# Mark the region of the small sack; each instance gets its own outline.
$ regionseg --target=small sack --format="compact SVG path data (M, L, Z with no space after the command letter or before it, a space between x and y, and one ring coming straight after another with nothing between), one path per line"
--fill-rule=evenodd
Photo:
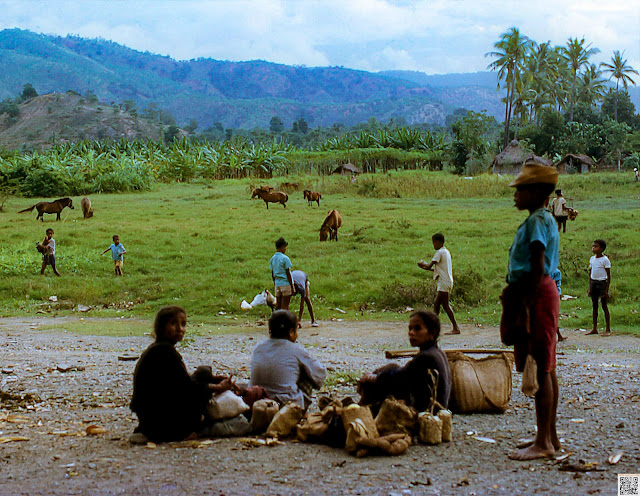
M276 401L268 399L263 399L255 402L252 407L251 428L253 433L261 433L265 431L273 420L274 416L278 413L279 407L278 403Z
M417 421L417 411L412 407L408 406L403 402L395 399L391 396L385 399L375 420L376 426L380 435L395 434L395 433L404 434L410 434L414 431Z
M362 437L357 441L356 456L361 457L369 455L386 455L395 456L403 454L407 450L411 444L411 436L404 434L391 434L374 439Z
M432 445L440 444L442 441L442 431L443 421L438 417L426 412L421 412L418 417L419 427L420 427L419 434L419 438L420 442Z
M358 443L361 439L371 438L370 434L365 425L362 419L358 418L348 424L346 430L347 434L346 438L345 447L346 451L350 453L354 453L357 449Z
M361 406L356 404L352 404L342 410L342 421L346 431L348 431L349 424L359 418L362 420L369 435L368 437L377 438L379 435L371 410L368 406Z
M537 378L537 364L535 360L532 355L528 354L526 358L525 365L523 370L522 385L522 391L526 396L531 397L535 397L536 393L538 392L539 386Z
M266 433L268 437L284 438L293 434L296 426L303 416L303 411L301 406L294 402L290 402L277 412L269 426Z
M529 307L525 304L520 284L510 284L504 288L500 297L502 305L502 312L500 324L500 333L502 342L507 346L511 346L526 340L530 326L530 316Z
M226 391L212 398L207 405L207 412L210 418L214 420L218 420L232 418L236 417L249 410L249 406L243 401L243 399L231 391Z
M446 409L441 409L436 416L442 420L442 442L452 442L452 412Z
M209 437L234 437L247 435L251 430L251 426L244 415L240 415L230 419L221 420L213 423L208 429L206 433Z

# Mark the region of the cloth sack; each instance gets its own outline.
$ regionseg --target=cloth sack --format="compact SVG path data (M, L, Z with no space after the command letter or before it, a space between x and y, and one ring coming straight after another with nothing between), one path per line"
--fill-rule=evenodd
M251 432L251 426L250 424L244 415L239 415L234 418L222 420L215 422L205 431L205 435L209 437L228 437L245 436Z
M450 410L455 413L463 413L504 412L508 406L511 397L512 387L512 366L511 362L505 353L499 353L478 359L470 357L460 352L451 352L446 354L450 365L452 381L451 395L449 403Z
M352 404L342 410L342 420L346 435L346 440L345 447L348 452L354 452L357 447L356 442L361 437L374 438L378 438L379 434L371 410L368 406L363 406Z
M249 406L243 401L243 399L231 391L226 391L213 397L209 402L207 406L207 412L209 417L213 420L218 420L232 418L236 417L249 410Z
M439 416L435 416L428 412L421 412L418 417L419 429L419 438L420 442L432 445L440 444L442 441L442 433L443 421Z
M358 439L356 449L356 456L361 457L371 455L386 455L395 456L403 454L411 444L411 437L407 434L392 434L375 438L362 437Z
M267 429L274 417L279 412L279 405L276 401L268 399L261 399L252 404L251 429L253 433L262 433Z
M414 431L416 426L418 413L415 408L406 405L405 403L390 396L385 399L375 419L375 424L380 435L395 434L410 434Z
M528 354L526 358L525 365L523 370L522 383L522 391L526 396L531 397L535 397L536 393L538 392L539 386L537 378L537 364L535 360L531 354Z
M277 412L272 421L267 429L266 435L269 437L284 438L293 434L296 426L303 416L303 410L301 406L294 402L290 402Z
M525 302L522 289L522 284L509 284L504 288L500 297L502 305L502 312L500 324L500 333L502 342L509 347L526 340L530 329L530 312L529 307Z

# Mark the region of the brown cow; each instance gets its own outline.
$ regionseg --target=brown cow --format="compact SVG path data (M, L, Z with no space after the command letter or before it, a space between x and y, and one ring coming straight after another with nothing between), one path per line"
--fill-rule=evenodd
M338 230L341 226L342 220L340 213L336 210L331 210L328 214L323 223L320 230L320 241L326 241L329 236L329 240L333 240L338 241Z
M89 198L88 197L84 197L81 201L81 208L82 208L84 220L93 217L94 213L91 207L91 202Z
M286 203L288 200L288 196L285 192L273 191L262 188L257 188L253 190L251 198L260 197L265 203L268 210L268 202L274 203L278 203L282 204L285 209L286 207Z
M316 192L308 190L304 190L303 195L304 195L303 199L307 199L309 207L310 205L311 207L312 203L312 202L316 201L318 206L319 206L320 198L321 200L322 196L319 192Z
M33 206L29 208L20 211L17 213L24 213L22 212L32 211L34 208L37 209L38 214L36 220L40 219L44 222L43 215L44 213L53 214L55 213L57 216L56 220L60 221L60 213L65 207L69 207L70 209L74 209L72 199L67 197L50 202L40 202Z

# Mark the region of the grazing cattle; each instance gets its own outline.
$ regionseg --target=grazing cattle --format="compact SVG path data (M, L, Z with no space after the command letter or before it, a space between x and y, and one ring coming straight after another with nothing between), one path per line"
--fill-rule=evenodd
M56 220L60 220L60 213L65 207L69 207L70 209L74 209L72 199L67 197L50 202L40 202L33 206L29 208L20 211L17 213L24 213L22 212L32 211L34 208L37 209L38 214L36 220L40 219L44 222L43 215L44 213L53 214L55 213L57 216Z
M336 210L331 210L328 214L323 223L320 230L320 241L326 241L329 236L329 240L333 240L338 241L338 230L341 226L342 220L340 213Z
M91 207L91 202L89 198L88 197L84 197L81 201L81 208L82 208L84 220L93 217L94 213Z
M286 193L278 191L272 191L267 189L261 188L257 188L253 190L251 198L260 197L265 203L268 210L268 203L278 203L282 204L285 209L286 207L286 203L288 200L288 196Z
M319 206L320 198L321 200L322 196L319 192L316 192L308 190L304 190L303 194L305 199L308 201L308 205L311 206L312 202L316 201L318 206Z

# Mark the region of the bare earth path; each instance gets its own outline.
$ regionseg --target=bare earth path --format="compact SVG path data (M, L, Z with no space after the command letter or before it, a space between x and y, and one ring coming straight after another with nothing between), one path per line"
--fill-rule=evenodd
M560 401L558 427L573 464L596 462L598 471L579 473L559 471L560 463L550 460L521 463L506 458L519 439L533 436L535 424L533 402L519 393L520 377L515 375L511 408L503 415L454 415L454 442L433 447L417 445L400 457L356 459L339 450L317 445L288 442L272 447L248 448L235 439L215 440L208 444L178 443L152 448L128 445L128 437L136 423L128 407L134 361L118 361L119 354L139 354L149 343L151 338L82 336L59 331L64 318L0 319L0 429L0 437L25 436L29 441L0 444L0 495L72 494L172 494L255 495L342 494L422 495L617 494L617 474L640 474L640 362L638 358L640 340L626 336L585 336L576 331L563 331L570 338L559 346ZM304 327L298 339L331 368L333 380L327 391L355 395L351 377L385 363L382 350L407 347L405 322L399 323L323 322L320 328ZM200 364L213 364L215 369L234 372L240 380L247 379L251 348L265 336L265 328L249 324L246 332L197 338L181 349L189 370ZM441 345L446 348L500 347L497 329L462 326L461 336L442 336ZM104 427L108 433L96 436L80 436L91 423ZM608 456L623 451L621 463L612 466L607 463ZM20 402L17 398L28 393L37 399ZM480 442L473 435L494 439L495 443Z

